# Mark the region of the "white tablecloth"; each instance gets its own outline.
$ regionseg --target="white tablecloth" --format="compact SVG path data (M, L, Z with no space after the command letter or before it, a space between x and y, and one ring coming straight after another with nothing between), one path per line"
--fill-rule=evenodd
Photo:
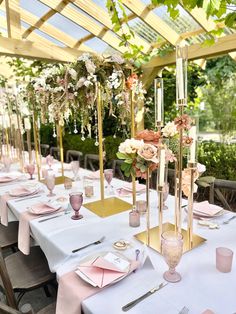
M178 313L183 306L187 306L192 314L200 314L208 307L217 314L232 314L236 312L236 300L235 296L236 286L236 258L234 258L232 272L224 274L219 272L215 266L215 249L219 246L226 246L236 252L236 220L233 220L229 225L221 225L219 230L211 230L194 222L194 232L208 239L204 244L183 255L177 270L182 274L182 279L179 283L169 284L160 291L154 294L129 311L129 313L152 313L171 314ZM131 247L123 253L135 258L135 248L143 249L142 244L133 238L133 235L145 229L145 217L141 217L141 225L137 228L130 228L128 222L128 211L105 218L100 218L82 206L81 211L83 219L75 221L70 218L72 213L66 215L62 214L58 218L39 223L42 218L33 219L30 223L33 236L45 253L52 271L56 271L59 276L75 268L80 259L96 251L103 251L112 250L112 243L120 239L124 239L130 242ZM156 270L147 268L141 269L128 278L109 288L83 301L83 313L103 314L110 313L114 314L123 313L121 307L127 303L163 281L162 276L167 267L162 256L147 247L147 252ZM12 212L17 219L20 213L29 206L47 198L46 193L37 198L19 202L12 200L8 202ZM158 225L157 210L157 196L155 191L151 191L151 226ZM169 196L166 203L169 209L164 212L164 221L174 222L174 198ZM75 254L71 253L72 250L97 239L105 235L105 242L96 246L91 246ZM56 198L62 196L68 196L69 192L65 190L63 186L55 186ZM84 203L95 200L99 198L99 181L95 181L95 196L91 199L84 199ZM73 189L83 191L82 180L75 183ZM116 187L122 187L123 182L113 178L112 184ZM228 213L222 217L218 218L219 223L233 214ZM89 172L81 169L79 173L81 177ZM122 198L131 203L131 196ZM183 226L186 227L185 215L183 213ZM137 198L145 200L145 193ZM4 187L0 187L0 194L4 192ZM64 175L72 175L68 170Z

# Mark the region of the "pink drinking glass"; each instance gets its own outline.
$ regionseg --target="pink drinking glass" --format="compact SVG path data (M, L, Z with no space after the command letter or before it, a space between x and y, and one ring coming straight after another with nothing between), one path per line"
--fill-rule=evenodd
M2 161L4 165L4 170L5 172L9 172L10 171L11 163L12 163L11 159L7 156L4 155L2 158Z
M46 156L46 162L49 167L49 170L52 170L52 166L54 161L54 157L50 155Z
M35 169L35 165L33 164L29 164L26 166L27 174L28 172L30 176L30 180L33 180L34 179L33 176Z
M79 220L80 219L84 217L80 214L79 215L79 211L82 205L83 201L83 193L81 192L74 192L69 194L69 198L70 204L73 209L75 213L71 218L75 220Z
M183 238L182 234L179 233L174 231L165 231L161 236L161 243L162 253L165 260L169 267L169 270L164 273L163 276L166 281L171 282L177 282L181 280L181 276L177 271L176 273L175 268L178 264L181 258L183 251Z
M108 184L107 188L106 186L108 192L108 196L109 195L113 193L112 189L113 191L113 187L111 186L111 182L113 178L113 169L108 169L104 170L104 175L105 179Z
M71 161L71 168L74 175L74 176L73 180L76 181L78 177L78 173L80 168L80 164L79 161Z
M45 178L46 185L49 191L49 194L46 196L51 197L57 195L52 192L55 186L55 175L47 175L46 180Z

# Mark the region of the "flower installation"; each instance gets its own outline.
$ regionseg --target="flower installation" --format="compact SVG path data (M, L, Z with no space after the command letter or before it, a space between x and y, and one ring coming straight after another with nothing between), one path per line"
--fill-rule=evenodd
M85 139L84 134L89 132L93 127L97 138L97 121L96 102L99 82L101 87L103 107L108 109L110 115L114 116L119 120L120 124L125 126L130 125L130 92L133 91L133 96L136 102L143 101L145 92L141 82L138 78L137 74L132 73L132 66L128 66L120 56L111 56L106 58L96 55L85 53L78 58L76 62L69 65L56 64L48 67L42 71L40 76L34 79L27 85L29 98L38 104L36 106L40 112L44 124L48 121L52 123L57 123L62 126L72 117L74 120L75 126L74 133L78 133L76 126L76 119L80 118L81 124L81 131L82 139Z

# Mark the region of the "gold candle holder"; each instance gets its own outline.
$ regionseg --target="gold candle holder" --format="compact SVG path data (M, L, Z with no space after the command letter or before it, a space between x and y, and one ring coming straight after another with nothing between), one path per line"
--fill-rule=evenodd
M130 110L131 114L131 138L134 138L135 136L135 116L134 99L134 95L132 90L130 90L130 96L131 106ZM133 210L135 210L136 206L136 177L134 176L132 176L132 196Z
M187 231L188 235L188 243L189 249L192 249L193 245L193 203L194 185L194 175L196 171L197 167L197 163L195 162L188 162L188 168L190 172L190 192L188 198L188 227Z
M163 232L163 186L161 186L159 185L157 189L158 193L158 207L159 211L158 218L159 222L158 235L160 246L161 244L161 236ZM161 251L161 246L160 249Z
M34 109L33 116L33 131L35 147L35 156L37 168L38 174L38 179L40 182L40 168L39 151L39 146L38 131L38 127L37 122L38 124L37 118L37 114L35 110Z
M62 128L60 124L58 124L59 141L60 157L61 164L61 168L62 178L64 178L64 154L63 143Z
M147 168L146 175L146 244L149 245L150 245L150 194L149 190L150 182L150 172L149 168Z

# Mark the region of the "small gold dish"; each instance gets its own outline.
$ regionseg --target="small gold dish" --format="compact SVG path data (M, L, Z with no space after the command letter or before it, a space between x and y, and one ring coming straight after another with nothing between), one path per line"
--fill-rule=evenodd
M123 240L118 240L120 241L117 241L113 243L113 247L118 250L126 250L128 248L129 244L129 243Z

